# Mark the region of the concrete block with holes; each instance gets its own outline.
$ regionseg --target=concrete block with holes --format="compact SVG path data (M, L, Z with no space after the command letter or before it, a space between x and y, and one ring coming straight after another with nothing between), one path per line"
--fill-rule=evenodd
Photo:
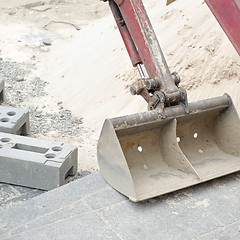
M46 190L49 190L60 186L64 184L67 177L75 174L77 170L77 166L78 152L76 147L53 141L42 140L38 139L4 133L0 133L0 182L1 182Z
M30 130L29 123L29 112L26 110L16 108L5 106L0 106L0 132L22 135L28 135Z
M4 102L5 100L5 83L3 79L0 79L0 102Z

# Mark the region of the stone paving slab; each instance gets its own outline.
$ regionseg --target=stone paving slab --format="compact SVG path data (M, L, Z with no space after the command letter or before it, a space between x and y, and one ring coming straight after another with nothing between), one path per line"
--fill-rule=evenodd
M231 224L225 227L218 229L215 230L207 234L200 237L197 237L196 240L211 240L215 239L224 240L236 240L240 239L239 235L240 233L240 222L238 221L236 222Z
M240 174L238 173L176 192L138 203L133 203L110 187L103 179L100 173L96 172L83 178L70 183L59 188L55 189L24 202L0 211L0 239L165 239L222 239L240 239Z
M13 205L27 200L31 198L39 195L43 193L44 191L36 189L29 188L20 186L12 185L8 184L0 183L0 209L8 207Z

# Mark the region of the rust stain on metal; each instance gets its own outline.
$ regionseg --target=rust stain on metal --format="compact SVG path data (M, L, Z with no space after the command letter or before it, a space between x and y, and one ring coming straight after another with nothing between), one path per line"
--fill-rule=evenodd
M156 141L152 141L151 144L153 146L157 145L157 142Z
M143 135L139 138L146 140L144 139L148 139L148 136L144 135Z
M126 150L130 149L130 148L135 144L131 142L127 142L122 144L124 144L124 145L123 149Z

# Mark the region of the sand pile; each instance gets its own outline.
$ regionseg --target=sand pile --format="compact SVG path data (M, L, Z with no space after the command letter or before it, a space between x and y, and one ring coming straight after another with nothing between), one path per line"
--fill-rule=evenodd
M130 84L138 78L138 73L132 67L126 51L112 16L108 14L107 16L85 27L65 40L55 40L50 53L41 61L43 65L39 70L39 75L50 83L49 88L50 93L64 101L64 106L72 111L75 115L83 117L84 125L95 130L97 136L105 118L129 114L146 110L146 105L143 99L137 96L131 96L128 89ZM171 71L177 71L182 79L182 86L188 89L189 101L193 101L223 94L227 91L232 97L238 110L240 110L239 98L240 82L239 84L240 68L239 57L203 0L179 0L167 7L164 5L164 1L148 0L144 2Z

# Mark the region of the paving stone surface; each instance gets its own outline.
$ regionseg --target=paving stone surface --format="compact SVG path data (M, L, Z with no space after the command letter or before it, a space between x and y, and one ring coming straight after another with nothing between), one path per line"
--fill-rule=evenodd
M0 210L0 239L96 239L172 239L176 240L189 239L217 239L221 240L230 239L240 239L240 174L238 173L231 175L176 192L138 203L131 202L125 197L110 187L103 179L100 173L97 172L88 176L76 180L68 184L23 202L4 209ZM10 188L8 194L10 197L12 193Z
M44 191L36 189L29 188L20 186L12 185L8 184L0 183L0 209L6 208L18 203L25 201L31 198L39 195L43 193L44 193Z

